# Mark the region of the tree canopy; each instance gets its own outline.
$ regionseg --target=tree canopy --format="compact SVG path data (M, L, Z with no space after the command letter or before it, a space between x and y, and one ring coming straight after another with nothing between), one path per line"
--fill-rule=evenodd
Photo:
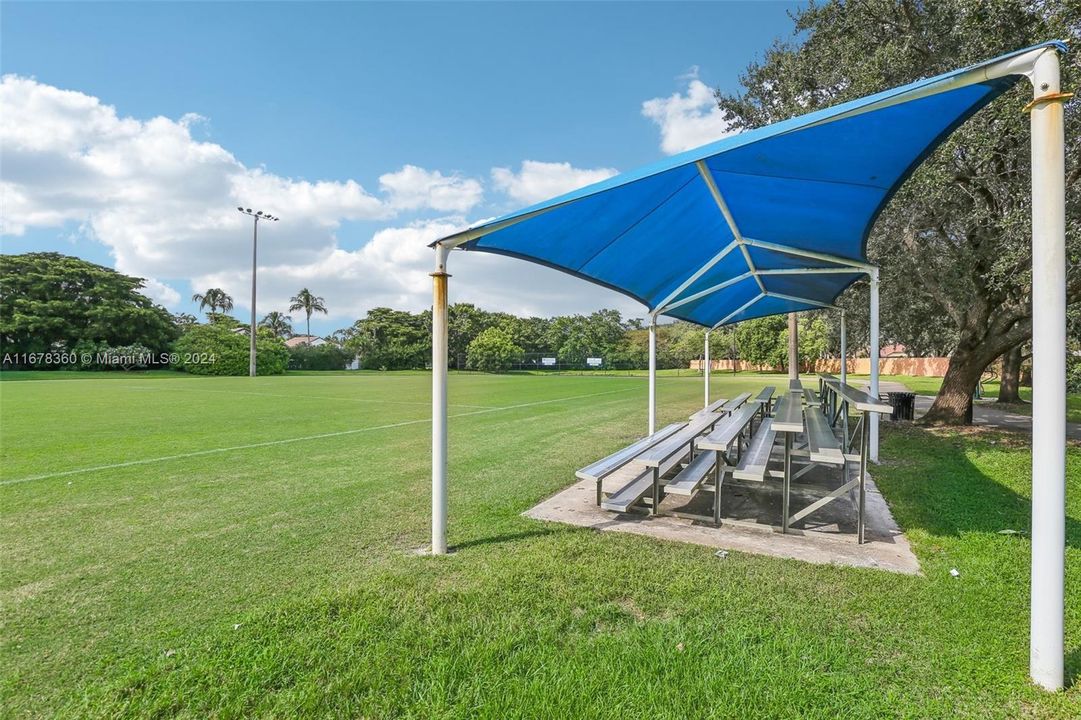
M310 292L308 288L304 288L299 291L297 295L291 298L290 305L288 309L290 312L301 311L305 312L306 324L306 334L309 338L310 345L310 318L313 313L318 312L325 314L328 312L324 298L317 296Z
M969 120L931 155L899 190L876 223L867 247L870 258L882 267L882 328L884 336L918 350L948 349L952 362L931 416L948 422L964 419L977 378L992 361L1031 337L1030 151L1028 117L1019 111L1032 97L1032 88L1024 81ZM834 0L805 7L794 14L794 40L777 43L741 77L742 94L718 93L718 103L735 129L756 127L947 71L1049 39L1081 39L1081 4L1020 0L942 0L932 3L915 0ZM1066 105L1067 171L1067 233L1070 302L1081 300L1081 192L1081 116L1076 102ZM1063 63L1063 88L1076 87L1079 75L1077 63ZM865 294L858 310L848 315L853 321L866 314ZM842 304L862 299L856 294Z
M486 372L506 372L519 360L523 350L514 344L509 334L498 327L488 327L468 344L468 363L471 368Z
M166 351L178 332L169 312L142 293L145 281L87 261L53 252L0 256L0 340L4 353L37 353L55 351L77 351L83 347L141 345L155 352Z
M200 311L209 307L208 316L217 313L227 313L233 309L234 305L233 298L223 290L219 288L211 288L202 293L196 293L191 297L192 302L198 302Z
M259 321L259 327L267 329L276 336L285 338L293 336L293 329L291 323L291 317L278 311L271 311Z

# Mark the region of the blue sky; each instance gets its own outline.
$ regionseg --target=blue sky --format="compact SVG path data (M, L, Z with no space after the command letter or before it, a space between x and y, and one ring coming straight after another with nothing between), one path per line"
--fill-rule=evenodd
M2 179L13 189L5 199L4 253L54 248L154 279L154 295L174 310L194 310L186 298L212 281L233 293L242 317L251 240L234 205L266 206L284 221L266 230L266 255L261 257L260 312L278 307L302 284L327 297L333 316L313 320L313 331L330 332L379 303L419 310L427 300L425 240L444 228L493 215L652 160L689 143L700 144L723 132L703 95L703 84L735 91L740 72L776 39L790 36L792 3L409 3L385 4L310 3L3 3L0 60L5 79L5 145L10 149ZM469 259L458 266L451 297L488 307L547 314L614 306L634 315L637 304L607 291L508 259Z

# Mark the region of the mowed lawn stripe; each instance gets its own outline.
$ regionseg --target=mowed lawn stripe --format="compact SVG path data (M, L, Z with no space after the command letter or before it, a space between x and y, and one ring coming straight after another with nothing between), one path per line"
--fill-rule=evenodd
M11 479L0 481L0 486L12 485L35 481L66 477L114 469L172 461L208 455L316 440L396 428L432 422L430 416L428 417L368 427L351 429L254 443L195 451L179 454L119 462L106 465L95 466ZM636 388L618 389L560 398L522 403L501 407L485 407L471 411L449 414L449 418L458 418L532 407L549 404L569 402L606 395L629 392Z
M1 707L18 717L638 717L1077 717L1080 696L1076 689L1052 697L1035 692L1025 679L1028 537L999 535L1001 528L1027 530L1027 450L1005 439L884 429L884 461L874 475L913 540L926 576L907 577L733 553L722 561L706 548L534 521L519 513L573 481L573 470L624 445L645 430L645 382L589 378L461 375L451 377L451 395L466 403L525 407L459 416L450 423L450 556L436 559L413 554L430 540L430 465L428 411L324 401L261 405L256 415L227 394L175 393L168 400L204 413L210 428L191 439L233 446L260 422L284 438L283 427L350 429L348 424L418 422L377 432L246 449L99 472L91 481L30 482L3 487L0 523ZM105 380L73 396L39 390L12 415L5 404L5 446L19 425L43 427L112 403L114 413L101 419L123 450L145 449L138 422L114 422L133 413L142 420L169 409L155 406L140 416L138 391L109 391ZM375 396L425 401L431 376L387 374L382 378L286 377L262 386L274 392L349 393L364 383ZM686 418L702 401L700 379L684 376L659 383L659 423ZM1068 586L1079 584L1079 455L1070 450ZM714 376L716 397L777 384L775 378ZM38 451L70 456L78 437L46 433ZM1076 647L1081 620L1072 608L1067 615L1068 647ZM621 392L570 401L563 398L627 388ZM245 388L246 378L210 386ZM264 419L276 406L284 419Z
M246 445L422 419L429 416L430 376L409 374L401 378L384 374L389 380L383 383L371 375L335 376L318 384L318 397L311 397L315 379L309 376L258 378L151 378L121 383L114 381L0 382L0 410L5 418L0 433L0 478L9 480L157 457L175 456L216 448ZM644 389L644 384L632 380L616 385L586 379L562 380L555 378L543 388L474 381L471 376L463 376L463 382L452 382L450 402L490 408L623 387ZM273 394L230 397L211 393L162 391L157 388L188 387L202 383L209 390L268 391ZM322 396L404 401L390 404L338 402ZM296 395L279 399L278 394Z
M344 578L362 578L370 562L383 563L404 545L415 548L427 534L430 495L428 433L419 422L355 444L333 440L309 443L299 452L280 446L191 459L154 468L128 468L102 474L94 483L31 483L6 488L3 536L5 605L25 612L5 638L6 650L32 657L40 639L48 647L41 660L66 677L81 672L58 659L72 655L95 658L92 648L125 656L135 645L152 654L174 627L198 628L197 620L244 612L306 587L339 586ZM453 503L459 512L468 503L462 497L477 480L467 456L504 434L505 447L517 453L536 436L586 433L593 418L642 415L635 388L611 388L517 404L498 412L471 413L451 424ZM506 437L502 430L509 422L531 434ZM467 526L455 518L451 531L460 538ZM83 618L73 626L64 618ZM52 686L59 692L66 680ZM493 497L503 492L497 483Z

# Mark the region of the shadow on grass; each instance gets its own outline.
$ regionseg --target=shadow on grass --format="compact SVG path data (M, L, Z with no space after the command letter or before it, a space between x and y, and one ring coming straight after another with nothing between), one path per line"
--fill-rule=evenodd
M460 551L468 548L509 543L534 537L543 536L553 534L553 530L541 529L485 537L469 540L453 545L452 550L456 551Z
M906 532L917 529L939 537L958 537L966 533L998 534L1005 530L1019 531L1031 537L1031 499L1004 485L975 464L970 457L970 453L999 452L1002 456L993 460L996 475L1022 479L1023 484L1031 482L1031 449L1024 439L1008 435L952 433L909 425L890 427L882 455L886 463L871 471L879 487L887 498L897 521ZM1081 646L1066 647L1065 668L1065 686L1070 689L1081 679ZM1081 550L1081 522L1066 514L1066 548ZM1067 487L1067 496L1078 488Z
M1071 650L1068 649L1066 653L1064 671L1064 684L1067 689L1075 687L1079 679L1081 679L1081 645Z
M1005 467L1004 472L1030 473L1030 451L1018 439L961 434L951 435L918 426L893 426L888 434L887 446L881 454L886 463L871 472L888 499L898 521L906 529L920 528L934 535L955 537L967 532L999 533L1004 530L1022 531L1027 535L1031 532L1031 499L1001 484L972 463L966 452L983 447L1008 453L1016 458L1014 465ZM1081 521L1066 515L1066 545L1074 549L1081 549Z

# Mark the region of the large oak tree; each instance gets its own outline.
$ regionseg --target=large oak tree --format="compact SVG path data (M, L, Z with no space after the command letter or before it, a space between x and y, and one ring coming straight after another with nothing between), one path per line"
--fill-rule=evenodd
M927 419L962 423L969 415L972 393L986 366L1031 338L1030 150L1028 117L1020 111L1033 94L1028 82L1021 83L975 115L930 156L895 195L877 221L867 245L870 258L882 267L882 327L885 338L914 346L927 345L926 329L941 325L952 341L949 370ZM794 40L777 43L740 78L745 91L738 95L718 94L718 102L736 128L756 127L937 74L1050 39L1078 39L1081 34L1081 4L1014 0L938 0L932 3L913 0L833 1L808 7L794 14ZM1078 101L1066 105L1068 302L1081 301L1081 227L1081 120ZM1063 62L1063 89L1076 87L1081 76L1075 61Z

